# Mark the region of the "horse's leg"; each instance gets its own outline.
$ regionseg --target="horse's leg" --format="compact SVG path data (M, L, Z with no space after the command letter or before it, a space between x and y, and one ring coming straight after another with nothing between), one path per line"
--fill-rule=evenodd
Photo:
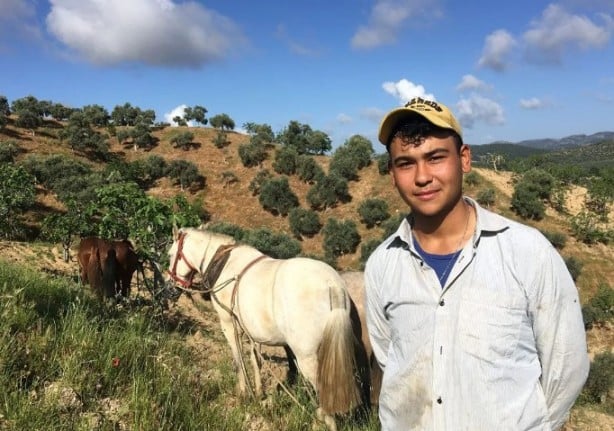
M288 370L286 378L288 385L295 385L298 374L298 369L296 363L296 357L288 345L284 345L283 347L286 354L288 365Z
M251 351L250 358L252 365L254 375L255 385L255 394L258 399L262 396L262 383L260 369L261 364L259 359L260 357L260 351L261 345L252 341L251 344Z
M236 335L235 330L236 330L232 321L225 321L221 319L220 320L222 331L231 349L234 367L237 374L237 390L240 396L245 396L247 392L247 386L245 369L241 354L240 346L237 343L241 341Z

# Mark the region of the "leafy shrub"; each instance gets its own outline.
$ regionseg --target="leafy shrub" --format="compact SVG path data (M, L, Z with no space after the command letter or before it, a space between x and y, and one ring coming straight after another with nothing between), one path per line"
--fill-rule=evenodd
M287 259L297 256L301 251L301 247L299 242L285 234L273 232L267 228L261 228L246 232L243 241L256 248L266 255L279 259Z
M263 184L260 193L259 200L263 208L275 215L280 214L284 216L293 208L299 205L298 197L290 188L287 177L281 177L268 180Z
M566 245L567 237L564 233L560 232L550 231L542 231L542 234L550 241L553 246L559 250L563 249Z
M304 235L309 237L318 233L322 226L318 214L312 210L300 208L301 207L295 207L290 210L289 215L289 222L292 233L298 238L300 238Z
M276 172L280 174L291 175L295 173L297 169L298 159L299 155L297 150L293 147L283 147L276 152L275 159L273 163L273 168Z
M339 202L348 202L351 198L348 189L348 184L346 179L333 172L330 175L321 177L308 191L306 198L312 209L319 210L334 207Z
M488 187L488 188L481 190L478 193L476 199L478 203L484 206L489 207L493 205L494 205L495 201L496 194L495 190L491 187Z
M380 240L375 239L371 239L361 245L361 251L360 262L363 268L367 261L369 257L381 242Z
M388 237L394 233L399 227L402 221L407 215L402 213L397 213L397 214L386 220L382 222L381 227L383 230L382 238L384 239Z
M520 216L526 219L540 220L544 217L545 209L543 202L540 199L538 193L530 186L532 185L520 181L515 187L511 202L511 208Z
M381 154L377 157L377 161L378 171L380 175L388 175L389 173L389 168L390 158L388 152Z
M170 137L169 141L173 146L175 148L180 148L187 151L193 146L194 134L189 131L176 131Z
M248 190L251 191L253 196L255 196L259 194L261 190L263 184L267 181L273 177L269 170L263 169L256 174L248 186Z
M173 180L173 184L180 185L182 190L193 187L204 188L205 184L205 178L199 173L198 168L194 163L185 160L179 159L177 160L172 160L168 165L166 171L166 175Z
M589 374L579 400L585 402L595 404L601 404L604 408L606 413L611 415L614 414L614 397L612 397L614 386L614 353L607 351L596 355L594 359L591 363Z
M390 217L388 210L388 206L385 200L377 198L371 198L363 201L358 208L358 213L360 216L362 222L369 228L379 224Z
M533 191L536 193L539 199L549 200L556 183L556 178L548 172L542 169L534 168L525 172L520 183L523 183Z
M20 150L19 144L16 140L10 139L4 141L0 141L0 163L10 163L14 162L16 157Z
M262 144L256 143L246 144L240 145L238 150L239 156L242 162L245 167L252 167L260 165L267 157L266 147Z
M329 218L323 229L324 239L323 247L327 256L337 257L346 254L355 252L361 238L357 230L356 224L351 220L339 221L333 218Z
M230 142L227 137L227 133L222 130L218 130L213 141L214 145L218 148L223 148L229 144Z
M464 180L467 185L472 186L476 186L480 184L482 180L481 176L476 172L472 171L464 175Z
M585 327L586 329L590 329L595 325L599 325L611 321L614 317L614 289L602 283L598 288L597 293L593 296L589 302L582 307L582 311Z
M567 268L571 275L573 280L576 282L581 272L583 265L583 263L577 259L573 257L567 257L569 258L565 258L565 261Z
M297 175L301 181L312 184L319 179L324 176L324 171L312 156L306 155L299 155L297 162L297 167L296 171Z
M210 231L226 235L231 236L238 241L242 241L247 235L247 231L240 227L231 223L225 222L215 222L217 223L212 223L206 226L206 229Z
M599 227L599 216L596 215L587 211L582 211L571 218L571 228L574 236L579 240L587 244L592 244L600 242L606 244L608 244L613 234Z

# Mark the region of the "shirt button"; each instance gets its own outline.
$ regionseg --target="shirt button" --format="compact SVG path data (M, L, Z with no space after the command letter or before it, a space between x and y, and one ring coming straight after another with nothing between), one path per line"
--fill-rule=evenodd
M443 298L439 303L440 306L444 306L445 304L445 302Z
M437 401L438 404L442 404L442 402L443 402L441 397L438 397L436 401Z

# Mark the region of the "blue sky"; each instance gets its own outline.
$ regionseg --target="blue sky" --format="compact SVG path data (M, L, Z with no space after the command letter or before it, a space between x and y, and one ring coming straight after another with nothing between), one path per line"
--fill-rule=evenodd
M11 101L28 95L74 107L99 104L110 110L126 102L144 109L155 109L158 121L168 121L180 107L200 105L208 108L208 117L226 112L239 128L246 122L267 123L278 133L293 119L329 134L335 147L356 133L369 138L378 152L377 128L384 113L415 96L428 97L450 106L462 123L466 143L477 145L499 140L516 141L538 138L552 138L614 130L614 0L511 1L393 0L232 1L128 0L0 0L0 93Z

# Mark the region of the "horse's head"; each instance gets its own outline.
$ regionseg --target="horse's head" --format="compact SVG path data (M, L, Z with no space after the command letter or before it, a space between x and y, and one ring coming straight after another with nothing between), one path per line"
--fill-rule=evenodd
M173 230L173 242L168 252L169 258L169 269L167 273L169 278L174 282L184 288L191 288L194 275L198 270L197 266L189 260L184 251L188 231L181 229L177 231Z
M236 244L236 241L230 236L216 233L202 229L188 228L173 230L173 242L169 250L169 268L168 275L170 279L183 288L191 288L192 284L192 280L196 272L207 272L204 268L208 268L210 263L215 260L218 250L227 246Z

